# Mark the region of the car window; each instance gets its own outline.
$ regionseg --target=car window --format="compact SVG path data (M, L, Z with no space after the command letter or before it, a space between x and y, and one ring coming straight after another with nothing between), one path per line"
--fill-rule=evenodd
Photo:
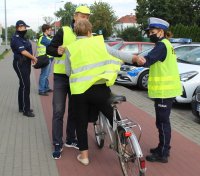
M200 65L200 48L197 48L192 50L186 54L184 54L178 58L178 61L186 61L188 63L199 65Z
M181 47L177 47L175 50L177 58L178 57L184 54L185 53L186 53L191 50L199 46L179 46Z
M142 44L142 52L149 49L154 47L154 45L148 44Z
M138 45L139 44L128 44L124 46L121 50L126 52L137 53L139 52Z

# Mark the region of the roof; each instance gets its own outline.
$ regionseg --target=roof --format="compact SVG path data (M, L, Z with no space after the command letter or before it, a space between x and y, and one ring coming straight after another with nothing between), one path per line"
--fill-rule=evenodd
M127 15L122 17L117 20L117 23L137 23L136 16L131 14L132 15Z

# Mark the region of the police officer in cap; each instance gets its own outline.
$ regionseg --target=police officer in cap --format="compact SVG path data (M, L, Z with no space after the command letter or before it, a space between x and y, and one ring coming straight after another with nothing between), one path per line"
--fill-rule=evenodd
M155 42L155 47L149 52L147 56L141 57L137 60L137 63L146 67L150 67L149 73L148 84L148 93L149 97L154 99L155 103L156 121L156 126L158 130L159 136L159 141L158 145L154 148L150 149L150 155L146 156L146 160L152 162L156 162L167 163L170 151L171 129L170 121L169 117L174 99L174 97L182 95L182 91L180 79L177 63L176 56L173 47L169 41L168 38L172 36L168 30L169 26L168 22L159 18L152 17L148 19L148 27L146 30L149 36L151 42Z
M27 27L30 27L24 21L20 20L16 22L16 31L14 35L12 37L10 46L14 54L13 66L16 73L19 79L18 101L19 112L22 112L24 116L30 117L34 117L35 116L32 109L30 109L30 80L31 66L31 62L36 65L37 61L37 58L32 55L32 47L30 42L24 37L27 31Z

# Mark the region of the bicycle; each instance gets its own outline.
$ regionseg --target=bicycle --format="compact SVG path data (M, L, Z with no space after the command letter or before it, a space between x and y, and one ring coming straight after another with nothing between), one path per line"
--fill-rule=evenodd
M122 119L116 104L127 101L125 96L113 96L109 99L109 103L112 105L113 109L113 126L111 126L107 118L100 112L98 118L98 119L94 124L94 128L95 136L98 148L100 149L104 147L105 136L108 131L109 137L111 142L110 147L112 149L117 153L121 168L124 176L145 176L146 169L145 162L141 148L139 144L139 141L141 137L141 128L139 124L130 120L131 119L125 118L127 119ZM136 126L139 130L139 134L138 136L134 133L133 128L135 128Z

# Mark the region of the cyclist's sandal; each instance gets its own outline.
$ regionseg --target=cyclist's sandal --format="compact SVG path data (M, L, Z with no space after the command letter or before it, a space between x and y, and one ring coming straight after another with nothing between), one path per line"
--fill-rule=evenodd
M80 153L77 157L77 160L84 165L88 165L89 163L89 159L87 158L81 159L81 155Z

